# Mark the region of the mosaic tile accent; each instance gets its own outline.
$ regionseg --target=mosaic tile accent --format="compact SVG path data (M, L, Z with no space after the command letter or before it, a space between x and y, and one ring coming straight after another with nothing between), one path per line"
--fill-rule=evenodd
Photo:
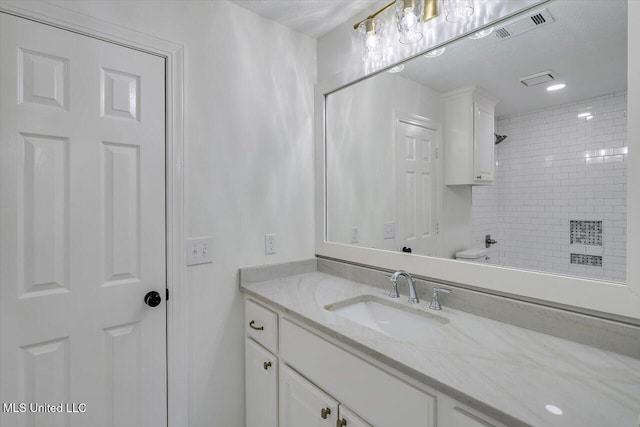
M570 244L576 244L602 246L602 221L571 220L570 223Z
M570 262L573 264L587 265L597 267L602 267L602 256L592 255L581 254L571 253L570 256Z

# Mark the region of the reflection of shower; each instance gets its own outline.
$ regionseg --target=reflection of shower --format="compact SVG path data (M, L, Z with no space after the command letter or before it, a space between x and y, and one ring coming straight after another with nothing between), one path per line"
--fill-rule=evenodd
M500 143L506 139L507 137L507 135L499 135L494 133L495 137L495 143L496 145Z

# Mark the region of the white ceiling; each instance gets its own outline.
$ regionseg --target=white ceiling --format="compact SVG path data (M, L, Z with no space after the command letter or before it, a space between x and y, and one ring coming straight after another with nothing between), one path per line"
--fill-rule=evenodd
M478 40L463 39L448 46L445 54L437 58L418 58L407 63L401 75L442 93L469 85L481 86L500 100L496 108L497 116L524 112L599 95L626 90L626 40L627 0L592 0L579 2L574 0L555 0L545 4L556 22L506 39L500 39L494 35ZM235 4L315 38L319 37L358 14L375 6L386 4L386 0L229 0ZM520 77L551 69L557 74L557 80L567 84L566 88L557 92L547 92L545 84L527 88L519 82Z
M253 11L258 14L273 21L278 22L297 31L315 38L320 37L356 14L366 9L381 0L229 0L234 4Z
M464 39L450 45L442 56L435 58L420 57L407 63L401 75L442 93L470 85L481 86L500 100L496 108L496 116L526 112L546 107L625 90L627 79L627 4L626 0L590 0L586 3L573 0L556 0L545 5L556 21L504 40L492 35L480 40ZM546 87L551 83L528 87L520 83L519 78L549 69L557 73L557 81L566 83L566 88L556 92L547 92Z

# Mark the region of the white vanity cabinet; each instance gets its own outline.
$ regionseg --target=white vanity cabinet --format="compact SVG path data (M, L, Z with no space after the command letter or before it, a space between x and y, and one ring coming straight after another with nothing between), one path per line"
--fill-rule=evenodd
M280 362L290 366L326 393L355 412L370 424L379 427L432 427L436 425L436 392L429 389L419 389L369 363L313 333L286 319L280 321Z
M278 357L273 353L277 353L277 314L270 310L248 299L245 302L245 375L246 427L278 427L278 372L279 366Z
M280 371L280 427L299 427L304 426L325 427L371 427L371 426L319 388L289 367L284 364Z
M444 143L444 172L446 185L489 185L494 182L495 116L494 112L497 101L478 87L467 87L443 94L445 106Z
M349 346L339 345L323 333L304 327L246 297L245 302L245 352L246 426L251 427L259 426L302 427L307 426L320 427L505 427L461 403L374 361L364 355L358 356L351 351Z
M245 374L246 406L246 427L278 427L278 415L277 411L278 403L277 399L278 393L278 358L250 338L245 338Z

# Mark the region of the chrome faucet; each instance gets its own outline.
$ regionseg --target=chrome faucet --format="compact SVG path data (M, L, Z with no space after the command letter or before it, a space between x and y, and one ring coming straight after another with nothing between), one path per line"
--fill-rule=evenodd
M434 287L433 290L432 300L429 306L430 309L435 310L442 310L442 307L439 301L438 297L440 293L445 293L450 294L452 291L449 289Z
M413 278L407 272L400 270L394 273L390 278L392 285L392 289L389 295L392 298L399 298L398 288L397 281L400 276L404 276L408 284L409 292L409 303L419 303L419 300L417 296L415 286L415 282Z

